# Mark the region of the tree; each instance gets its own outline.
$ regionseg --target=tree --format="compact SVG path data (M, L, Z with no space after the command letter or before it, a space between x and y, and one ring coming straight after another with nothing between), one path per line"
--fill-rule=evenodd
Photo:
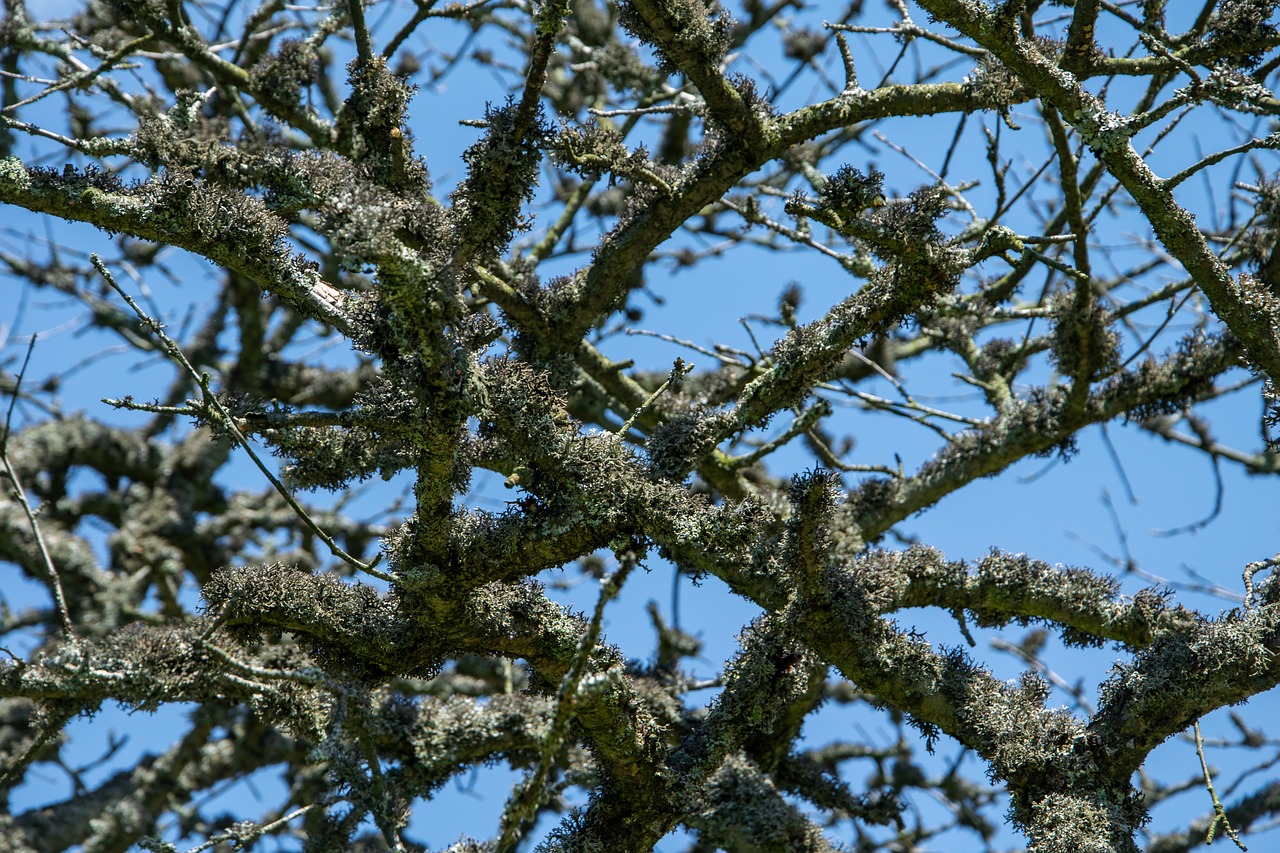
M1219 591L1246 577L1233 607L1194 609L1188 585L1151 585L1132 561L1071 568L1016 552L1003 534L979 560L943 553L912 521L1035 456L1067 462L1096 428L1161 437L1176 468L1192 448L1222 476L1280 473L1275 386L1280 377L1280 182L1273 177L1280 37L1270 0L1202 4L928 0L813 10L794 0L729 8L696 0L338 2L328 7L171 0L91 0L75 9L5 0L0 201L46 217L3 253L8 326L0 554L5 561L1 847L20 851L247 844L275 835L288 850L419 849L407 822L451 777L496 762L522 771L488 840L451 848L644 851L681 827L699 850L981 849L1010 844L999 810L1035 851L1189 851L1212 832L1246 836L1280 811L1274 756L1258 758L1208 819L1145 829L1151 807L1188 786L1143 773L1153 750L1211 713L1271 691L1280 679L1280 587L1266 553L1213 569ZM10 795L66 759L65 728L112 702L145 712L180 702L193 707L175 743L41 807L15 807ZM645 573L664 569L756 608L713 684L691 676L700 630L648 606L657 650L613 646L605 624ZM121 346L143 373L112 374L66 408L73 370L36 375L50 339L31 334L54 294L95 353ZM825 706L858 708L905 735L890 745L845 733L820 749L801 745L802 727ZM283 768L287 791L264 811L224 814L205 794L263 768ZM1055 634L1066 647L1109 648L1116 667L1074 687L1045 661ZM729 275L733 294L704 301L698 341L683 341L663 300ZM1220 538L1243 525L1274 535L1274 505L1253 517L1195 525ZM1236 715L1235 750L1262 756L1276 741ZM600 585L585 613L565 605L556 587L593 577ZM1220 795L1200 766L1183 768L1205 813ZM997 678L990 646L1018 654L1020 679ZM16 577L38 580L42 593L23 607ZM944 613L918 630L909 607Z

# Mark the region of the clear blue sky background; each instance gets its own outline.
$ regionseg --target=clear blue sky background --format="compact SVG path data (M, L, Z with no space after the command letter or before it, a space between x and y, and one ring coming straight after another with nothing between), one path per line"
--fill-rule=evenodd
M1080 454L1070 463L1032 459L970 486L900 527L953 558L977 559L992 547L1109 573L1106 555L1122 556L1120 534L1102 499L1108 494L1133 558L1142 569L1176 582L1192 573L1237 594L1243 565L1277 552L1276 481L1245 476L1224 464L1224 500L1216 521L1195 533L1169 537L1156 534L1210 515L1216 495L1212 467L1205 457L1116 424L1108 430L1129 487L1095 427L1080 436ZM648 306L640 326L708 346L716 342L751 349L738 318L770 307L786 283L797 280L806 288L801 320L813 319L857 284L817 255L742 249L682 272L663 264L651 269L647 284L666 304ZM76 307L42 293L19 305L16 282L0 277L0 320L7 332L5 357L21 354L29 334L40 333L29 374L36 380L75 368L60 391L65 406L114 423L138 424L139 416L111 411L99 398L129 394L144 399L170 372L156 358L139 366L100 335L82 334ZM462 176L461 153L480 133L457 122L481 117L484 101L501 102L513 76L464 64L433 89L419 92L410 110L418 152L426 156L440 196ZM491 837L515 773L492 767L458 778L415 812L414 836L437 849L463 834ZM94 718L72 724L71 762L94 762L111 732L128 738L112 759L84 773L89 786L142 755L170 747L187 709L132 716L110 705ZM712 678L736 648L735 636L759 611L710 579L698 587L681 584L679 619L706 643L694 673ZM646 659L654 654L654 636L643 607L651 599L672 619L672 569L655 558L608 610L606 634L631 657ZM847 411L839 419L859 441L851 461L886 464L898 453L909 472L937 450L937 436L902 420ZM149 274L142 282L176 331L193 306L207 306L212 293L209 267L176 250L166 257L177 283ZM0 249L16 253L50 238L86 252L108 245L106 237L92 228L55 222L8 208L0 232ZM897 736L883 717L833 706L817 713L805 729L807 748L845 737L890 746ZM1250 450L1257 446L1261 399L1256 387L1212 409L1219 440ZM936 169L955 125L948 119L903 119L882 127L884 133ZM924 401L963 410L970 390L948 376L955 367L938 357L909 372L911 388ZM1091 697L1121 652L1051 649L1045 657L1069 683L1082 682ZM846 151L847 162L881 167L894 194L902 195L931 180L892 149L875 143ZM605 351L662 370L678 355L707 368L709 360L652 338L618 337L605 344ZM266 772L215 794L237 817L253 817L281 789L277 774ZM1148 771L1169 782L1199 773L1194 751L1185 738L1176 738L1155 752ZM1204 789L1194 787L1155 809L1153 829L1174 829L1212 808ZM63 798L71 792L66 774L44 765L14 797L14 810ZM981 125L993 118L973 116L950 180L989 179L982 153ZM965 644L948 614L921 610L899 614L899 625L924 629L935 646ZM888 37L851 39L866 86L880 77L876 69L895 49ZM975 630L974 656L1003 678L1017 678L1023 665L990 649L991 634ZM14 568L0 565L0 588L12 607L44 596L43 588L17 580ZM1280 716L1280 703L1272 692L1236 711L1263 729ZM489 509L508 496L498 477L477 475L474 504ZM1025 114L1025 161L1014 166L1025 177L1044 144L1033 116ZM1208 183L1184 187L1186 204L1215 190L1215 202L1224 204L1230 181L1215 171ZM1211 615L1234 604L1224 597L1183 590L1177 600ZM1156 165L1167 173L1195 158L1191 137L1167 149ZM403 481L371 489L360 505L373 513L401 492ZM597 587L589 583L553 595L584 610L593 605ZM955 834L936 839L929 849L959 853L980 848L970 836ZM458 26L442 24L423 33L439 46L456 47L464 33ZM1105 235L1119 257L1132 261L1134 237L1119 226ZM790 474L813 462L790 450L777 455L774 471ZM1256 757L1210 751L1210 763L1228 770ZM341 359L349 355L342 344L317 340L317 358ZM1230 723L1221 711L1204 722L1206 737L1229 733ZM786 108L823 95L799 86L787 94ZM958 756L959 747L943 738L938 747L938 767ZM1280 830L1252 840L1254 850L1280 848ZM241 459L227 474L256 484L257 473ZM1150 583L1130 575L1124 589L1130 595ZM851 763L845 771L855 787L866 770ZM33 10L52 15L69 5L59 0ZM1206 151L1220 129L1200 127ZM762 345L769 346L773 330L756 326ZM23 141L19 155L50 149ZM547 574L547 582L573 577L569 571ZM1050 702L1070 704L1070 697L1057 690ZM925 812L940 807L924 799L915 805ZM533 205L542 226L547 208ZM1007 846L1018 847L1020 838L1009 832ZM847 829L837 828L832 835L848 840ZM734 70L754 71L744 59ZM674 839L661 850L683 849ZM698 245L682 234L674 242Z

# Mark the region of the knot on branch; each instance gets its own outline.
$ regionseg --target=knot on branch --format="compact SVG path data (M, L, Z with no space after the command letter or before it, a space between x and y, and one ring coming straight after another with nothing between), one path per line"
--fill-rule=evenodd
M793 514L787 522L784 543L784 558L788 569L812 578L822 567L824 555L830 551L829 525L838 500L841 498L839 473L819 468L807 471L794 478L788 489L788 495Z
M703 455L711 451L718 442L730 419L724 412L691 412L674 416L654 430L646 446L649 458L649 473L656 479L682 482Z

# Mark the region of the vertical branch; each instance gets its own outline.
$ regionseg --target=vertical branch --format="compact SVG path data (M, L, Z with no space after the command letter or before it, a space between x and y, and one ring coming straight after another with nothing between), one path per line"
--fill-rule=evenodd
M1062 65L1078 75L1089 68L1095 49L1095 34L1098 15L1101 5L1100 0L1076 0L1068 32Z
M348 0L347 5L350 18L352 22L356 46L359 59L362 66L369 67L373 57L371 42L364 15L363 0Z
M8 441L11 434L11 421L21 387L37 337L32 335L22 366L16 379L14 391L7 412L2 434L0 434L0 459L6 475L12 484L14 497L22 508L32 529L33 535L49 578L49 584L61 622L63 636L73 645L76 639L59 574L49 551L38 522L36 513L32 508L16 472L12 465L8 451Z
M503 252L519 224L519 212L522 202L531 198L531 186L537 182L536 170L541 156L540 144L543 132L540 118L542 93L558 35L568 12L568 3L561 0L543 5L534 16L535 27L526 77L518 104L500 110L486 111L489 124L488 137L469 150L466 156L470 163L468 176L454 193L454 214L465 224L455 252L455 261L459 268L471 269L475 262L486 262L491 254Z
M836 32L836 38L844 69L846 82L842 94L851 95L861 90L858 80L854 59L846 38L842 32Z
M1070 328L1060 330L1059 338L1073 338L1059 341L1059 354L1071 351L1074 364L1062 363L1062 368L1070 372L1072 381L1072 402L1076 407L1083 405L1094 372L1100 365L1095 363L1100 338L1107 333L1094 322L1096 303L1093 288L1088 242L1089 227L1084 215L1077 159L1072 149L1070 137L1057 109L1046 104L1043 113L1057 156L1066 217L1074 238L1072 242L1075 271L1074 298L1069 308Z
M514 853L518 843L533 821L548 777L555 764L556 755L564 743L577 701L578 692L591 655L599 639L605 606L620 593L621 588L635 563L633 559L624 559L618 569L602 583L592 618L558 690L553 716L548 732L540 744L538 762L535 768L513 794L505 807L501 822L502 827L496 849L497 853Z
M561 1L545 3L535 16L535 39L516 120L516 131L524 138L530 131L546 79L548 64L554 49L556 38L568 13L568 2Z

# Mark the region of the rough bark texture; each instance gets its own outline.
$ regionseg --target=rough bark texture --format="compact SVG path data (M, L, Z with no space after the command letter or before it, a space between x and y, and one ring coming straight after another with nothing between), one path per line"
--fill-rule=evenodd
M1002 816L1036 853L1182 851L1204 842L1206 822L1146 832L1150 808L1180 788L1139 775L1153 749L1212 712L1272 690L1280 680L1280 596L1274 559L1216 569L1250 579L1240 606L1210 614L1182 605L1169 587L1129 588L1102 570L1051 565L1001 548L970 562L902 537L904 521L1029 457L1072 455L1083 429L1120 423L1196 449L1219 465L1274 478L1280 350L1280 182L1274 177L1280 35L1268 0L1174 4L926 1L805 11L802 5L663 0L293 5L180 0L92 0L60 17L8 0L0 40L0 203L105 232L92 249L53 230L55 244L0 245L5 328L21 328L27 301L69 300L84 330L170 372L141 392L129 380L64 408L59 377L26 370L47 343L5 336L0 577L36 580L42 597L19 606L17 584L0 583L0 851L228 848L268 835L303 851L422 849L406 828L414 808L468 768L502 761L525 772L488 839L456 843L461 851L530 849L537 818L561 815L540 851L644 851L683 828L699 850L920 850L940 841L1006 850ZM658 652L612 646L604 616L638 573L662 566L756 605L710 701L684 666L701 644L651 607ZM742 279L743 302L715 310L750 327L756 351L686 341L674 363L617 359L668 287L688 287L732 252L801 252L805 280L772 296L773 281ZM140 711L189 702L197 707L174 745L40 808L12 807L8 795L63 761L66 725L112 701ZM1036 626L1004 644L1029 667L1016 683L997 679L974 650L949 648L898 622L907 608L932 608L987 631ZM920 466L851 453L849 404L899 426L932 429L937 451ZM505 91L467 114L475 135L459 161L434 150L445 134L432 100L462 74L496 74ZM1071 646L1116 648L1121 662L1060 708L1040 651L1050 630ZM892 749L853 736L815 749L800 734L824 702L875 709L903 735ZM288 795L259 812L228 817L204 808L206 793L263 768L283 768ZM1223 815L1242 837L1280 812L1274 769L1231 790ZM1264 413L1248 447L1216 441L1203 407L1262 396ZM594 610L558 604L543 572L564 567L602 582ZM404 485L402 499L371 520L339 499L380 478ZM973 396L950 410L911 389L939 365ZM978 758L940 774L922 751L943 740ZM921 170L889 180L871 159L918 153ZM848 293L813 312L800 299L818 277ZM1240 749L1274 749L1274 740L1240 722ZM1108 255L1117 228L1139 235L1123 260ZM184 279L183 303L150 295L165 279ZM924 819L909 807L929 797L950 817ZM1206 129L1194 154L1183 133L1197 121ZM1191 187L1220 185L1219 210Z

